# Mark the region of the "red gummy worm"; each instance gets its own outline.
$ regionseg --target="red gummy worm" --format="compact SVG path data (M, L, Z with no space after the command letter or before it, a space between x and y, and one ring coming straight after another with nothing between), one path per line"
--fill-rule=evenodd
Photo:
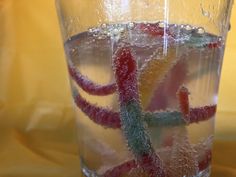
M180 107L181 111L184 116L184 117L188 124L189 123L198 123L198 122L207 120L211 118L215 115L217 106L215 105L207 106L196 108L190 108L189 103L189 96L188 98L189 93L188 89L186 87L182 86L177 93L178 98L179 98Z
M151 24L147 24L141 23L143 24L138 24L137 27L139 28L144 32L154 36L163 36L164 34L164 28L161 28L159 25L159 23Z
M207 120L211 118L215 115L217 107L216 105L212 105L210 106L206 106L198 108L190 108L189 121L189 123L198 123L198 122Z
M81 96L74 88L74 100L77 106L93 121L98 124L103 126L107 128L120 128L121 124L120 123L120 118L119 113L111 111L111 110L99 107L91 104L81 97Z
M143 154L142 159L138 161L140 166L147 172L149 177L166 177L165 170L164 172L164 167L162 163L163 163L159 156L154 152L146 154Z
M116 53L114 57L114 67L113 65L115 71L117 87L118 87L120 103L125 104L131 101L135 101L139 100L138 90L137 81L137 70L136 61L134 60L130 50L128 47L124 47L119 49Z
M182 113L183 114L186 121L189 122L189 116L188 118L190 110L189 105L189 96L188 98L189 93L188 89L186 87L182 86L178 91L177 94L179 101L180 108Z
M80 73L73 65L72 62L69 61L68 64L68 68L70 75L83 90L92 95L104 96L107 95L114 93L116 90L116 85L117 84L113 83L106 85L100 85L95 83L90 80L85 76Z
M211 49L217 48L223 45L222 44L220 41L216 41L218 42L211 42L207 44L207 47Z
M199 171L203 171L204 170L210 165L212 158L212 151L211 150L207 150L205 153L205 156L204 157L198 164Z

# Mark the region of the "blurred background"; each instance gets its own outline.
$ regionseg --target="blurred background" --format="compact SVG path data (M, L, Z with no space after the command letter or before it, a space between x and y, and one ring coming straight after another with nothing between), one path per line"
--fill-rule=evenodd
M64 55L63 46L56 13L54 0L0 0L0 20L1 24L0 33L0 177L78 177L79 171L79 164L75 133L74 115L72 107L72 102L70 94L68 77ZM223 67L220 87L218 111L216 122L216 132L213 159L213 172L212 177L236 177L236 92L236 6L234 5L231 20L231 29L229 33Z

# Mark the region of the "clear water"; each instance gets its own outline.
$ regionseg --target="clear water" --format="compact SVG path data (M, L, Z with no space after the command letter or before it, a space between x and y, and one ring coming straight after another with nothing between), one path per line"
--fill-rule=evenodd
M217 104L217 97L222 58L224 49L223 39L205 32L203 28L198 28L187 25L178 25L159 23L154 24L136 23L130 23L126 24L116 24L110 25L104 24L100 27L88 29L88 31L81 33L70 38L65 44L68 61L71 64L85 76L97 84L104 85L115 82L115 78L112 64L114 53L118 50L120 45L127 46L132 50L132 54L137 62L138 68L138 78L140 102L142 107L142 111L148 111L152 112L159 111L174 110L181 111L176 93L183 84L190 92L189 99L190 107L195 108ZM168 177L184 177L197 176L201 177L209 176L210 162L203 169L199 169L197 163L204 160L206 155L211 149L213 133L214 133L214 115L210 119L198 123L194 123L184 126L172 126L164 127L148 126L144 123L153 147L162 160ZM82 162L83 172L85 176L101 176L108 170L127 161L135 158L131 150L127 145L127 140L122 130L118 129L106 128L93 122L81 109L77 107L77 119L80 157ZM81 89L75 81L71 79L72 87L76 88L82 97L92 104L115 111L119 111L119 101L117 92L106 96L98 96L92 95ZM135 169L119 177L136 177L139 172ZM157 66L159 62L167 61L168 60L169 64Z

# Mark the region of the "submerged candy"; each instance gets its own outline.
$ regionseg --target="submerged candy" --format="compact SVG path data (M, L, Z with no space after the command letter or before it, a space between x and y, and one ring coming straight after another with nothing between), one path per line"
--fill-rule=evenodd
M119 94L120 108L120 116L122 127L123 132L126 139L131 152L135 155L138 164L147 173L149 177L165 177L165 173L163 167L162 161L158 155L155 152L153 148L149 137L144 127L142 119L143 118L139 101L138 91L137 74L137 65L131 51L129 47L122 47L117 50L114 56L113 61L113 66L114 70Z
M188 98L189 93L188 89L186 87L182 86L177 93L177 95L179 102L180 109L183 115L186 122L189 122L189 115L190 111L189 100L189 96Z
M176 55L176 49L174 48L170 48L167 53L166 56L163 54L164 55L162 59L152 59L148 60L145 64L141 69L139 76L139 81L140 83L139 88L141 95L141 102L143 107L146 108L148 105L151 99L156 88L162 81L170 69L175 65L177 61L175 57Z
M126 139L129 150L133 153L135 160L127 161L125 163L111 169L104 173L103 177L120 177L124 175L134 175L138 173L142 175L139 177L173 177L192 176L196 175L198 171L201 171L207 168L211 159L211 151L209 150L200 158L195 158L194 148L189 141L186 126L191 123L197 123L201 121L205 121L213 117L216 111L216 105L212 105L195 108L191 108L188 97L189 93L187 87L181 87L187 74L187 66L185 60L176 57L176 46L168 46L167 52L162 59L157 58L153 55L142 67L138 75L136 59L134 58L129 44L125 43L122 47L119 43L117 50L113 56L113 66L116 82L105 85L99 85L80 73L70 60L69 63L69 71L72 79L86 92L91 95L105 96L113 93L117 91L119 98L120 108L118 112L89 103L86 99L82 97L76 88L73 88L75 103L85 115L97 124L109 128L118 128L122 130L123 134ZM146 129L146 125L149 127L154 127L158 128L172 126L176 126L176 134L168 152L171 156L170 159L163 161L153 147L150 138ZM163 37L164 34L168 34L168 30L162 28L157 24L137 24L131 25L131 29L139 30L147 36L157 37ZM207 47L211 49L219 47L219 44L209 39L201 38L194 36L190 36L190 40L183 45L194 47L195 43L200 47ZM168 105L168 100L164 99L160 99L157 87L167 91L161 96L170 98L174 97L178 88L177 97L175 101L179 100L180 111L174 110L169 111L166 109ZM165 103L165 109L161 111L144 112L142 108L150 110L150 106L160 102ZM178 76L176 73L182 73ZM167 77L171 75L171 78Z
M82 97L76 89L77 88L73 88L73 94L74 100L76 104L90 119L96 123L105 127L114 128L120 128L120 120L119 113L115 112L112 112L112 111L105 108L102 108L91 104L84 99Z
M135 174L135 171L137 171L137 173L140 173L138 165L135 160L129 160L112 168L108 170L102 175L100 176L105 177L117 177L126 176L127 174ZM206 142L202 142L202 143L195 145L194 144L192 148L196 151L193 153L198 154L200 154L200 152L203 156L195 162L193 163L195 167L194 169L196 170L196 168L200 171L202 171L206 169L209 165L211 161L211 150L209 149L205 149L203 145ZM169 177L178 177L177 174L177 170L175 174L175 172L171 171L171 169L168 169L166 172L166 176ZM171 147L170 149L166 149L168 150L162 153L164 153L163 156L167 156L174 152L171 152ZM172 161L171 159L167 159L166 163L165 161L165 166L169 167ZM133 176L131 175L131 177L136 177L138 176ZM184 154L183 158L185 156Z
M71 61L68 61L68 68L70 75L83 90L92 95L96 95L101 96L108 95L114 93L116 90L116 85L117 84L113 83L106 85L101 85L97 84L90 80L85 76L80 73L80 71L76 69L74 65L73 65Z

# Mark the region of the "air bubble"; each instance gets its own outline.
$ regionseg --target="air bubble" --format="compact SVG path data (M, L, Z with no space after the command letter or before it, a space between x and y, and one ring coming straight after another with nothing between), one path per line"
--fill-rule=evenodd
M89 33L93 33L93 28L89 28L88 31Z
M113 31L114 36L115 35L118 35L119 33L119 31L116 27Z
M105 29L102 33L105 35L107 35L108 31L106 30Z
M209 13L207 10L205 10L202 3L200 3L200 8L203 16L208 17L209 19L210 15L210 11ZM210 6L207 8L210 9Z
M181 26L180 24L180 28L185 28L185 25L182 24Z
M189 31L192 30L192 26L188 25L187 26L186 24L185 29Z
M125 30L122 26L119 30L120 33L123 33Z
M133 24L135 23L131 22L128 24L128 29L133 29L135 25Z
M210 17L210 13L207 11L202 11L202 15L208 17Z
M165 22L160 22L159 25L159 27L164 28L166 24Z
M205 32L204 28L200 27L198 28L197 29L197 33L200 34L204 34Z
M101 28L106 29L107 27L107 23L106 25L105 23L101 25Z
M99 41L100 40L104 39L104 37L102 36L98 36Z

